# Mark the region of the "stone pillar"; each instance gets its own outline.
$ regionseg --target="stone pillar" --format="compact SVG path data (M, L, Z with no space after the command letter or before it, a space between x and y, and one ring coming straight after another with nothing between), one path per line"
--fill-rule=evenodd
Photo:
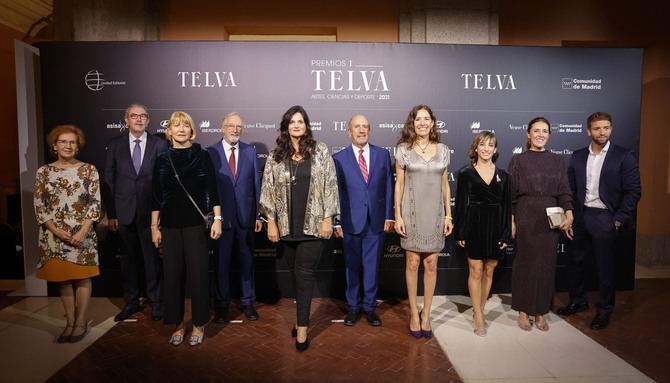
M125 0L54 0L54 36L56 41L134 41L159 40L159 0L145 0L141 1Z
M492 0L406 0L401 3L401 13L399 19L399 42L426 43L482 44L498 45L498 0Z

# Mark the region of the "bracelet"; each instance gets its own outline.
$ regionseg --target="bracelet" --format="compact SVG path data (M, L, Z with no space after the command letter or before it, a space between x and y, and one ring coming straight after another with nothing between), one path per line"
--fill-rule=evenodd
M222 221L222 216L218 215L217 215L212 218L215 220L217 220Z
M158 227L158 224L152 224L149 226L154 227Z
M446 214L445 219L451 221L453 220L451 215L447 215Z

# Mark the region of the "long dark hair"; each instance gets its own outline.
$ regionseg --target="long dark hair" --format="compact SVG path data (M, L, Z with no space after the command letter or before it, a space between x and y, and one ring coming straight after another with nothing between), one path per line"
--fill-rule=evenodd
M530 133L532 126L533 125L538 122L543 122L547 124L548 128L549 136L551 133L551 125L547 118L543 117L536 117L529 122L527 128L527 133ZM527 135L526 144L527 149L531 149L531 141L529 137Z
M417 115L420 110L426 110L429 114L433 122L433 125L430 130L429 135L429 142L439 143L439 138L437 132L437 121L432 110L428 105L421 104L412 108L404 124L398 144L404 143L408 144L409 149L413 146L416 136L414 125L414 121Z
M316 142L313 138L309 118L303 107L299 105L296 105L289 108L283 115L280 125L280 133L276 141L276 147L273 151L273 157L276 162L279 163L289 159L295 154L288 131L288 127L291 119L294 114L299 113L302 115L306 128L305 134L299 139L299 151L296 153L300 155L305 159L309 159L316 146Z

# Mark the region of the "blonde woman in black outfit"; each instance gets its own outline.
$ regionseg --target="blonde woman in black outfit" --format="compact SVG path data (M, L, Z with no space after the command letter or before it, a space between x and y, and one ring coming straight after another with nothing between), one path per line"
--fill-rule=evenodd
M204 326L209 320L209 291L207 233L211 239L218 239L222 233L221 212L214 170L208 152L198 144L193 142L196 136L192 118L186 112L178 111L171 115L166 134L171 144L170 149L157 158L153 179L153 191L154 197L151 221L152 242L158 247L163 245L164 279L164 323L175 325L175 329L169 341L174 347L179 345L185 340L184 315L185 281L188 285L191 299L193 329L189 341L190 346L196 346L202 343L204 336ZM205 223L202 214L207 214L207 198L209 198L215 218L209 233L205 232ZM175 175L175 170L179 177L180 185Z

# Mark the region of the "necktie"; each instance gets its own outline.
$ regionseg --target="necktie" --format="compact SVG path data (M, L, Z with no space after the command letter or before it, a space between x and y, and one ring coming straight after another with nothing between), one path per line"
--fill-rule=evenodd
M233 180L236 180L236 168L235 151L235 147L231 145L231 153L229 157L228 163L230 168Z
M366 161L364 156L363 155L364 151L363 149L359 149L358 163L364 180L367 184L368 180L368 171Z
M141 149L141 145L140 147L141 140L139 139L134 139L135 145L133 150L132 157L133 164L137 174L139 174L140 169L142 160Z

